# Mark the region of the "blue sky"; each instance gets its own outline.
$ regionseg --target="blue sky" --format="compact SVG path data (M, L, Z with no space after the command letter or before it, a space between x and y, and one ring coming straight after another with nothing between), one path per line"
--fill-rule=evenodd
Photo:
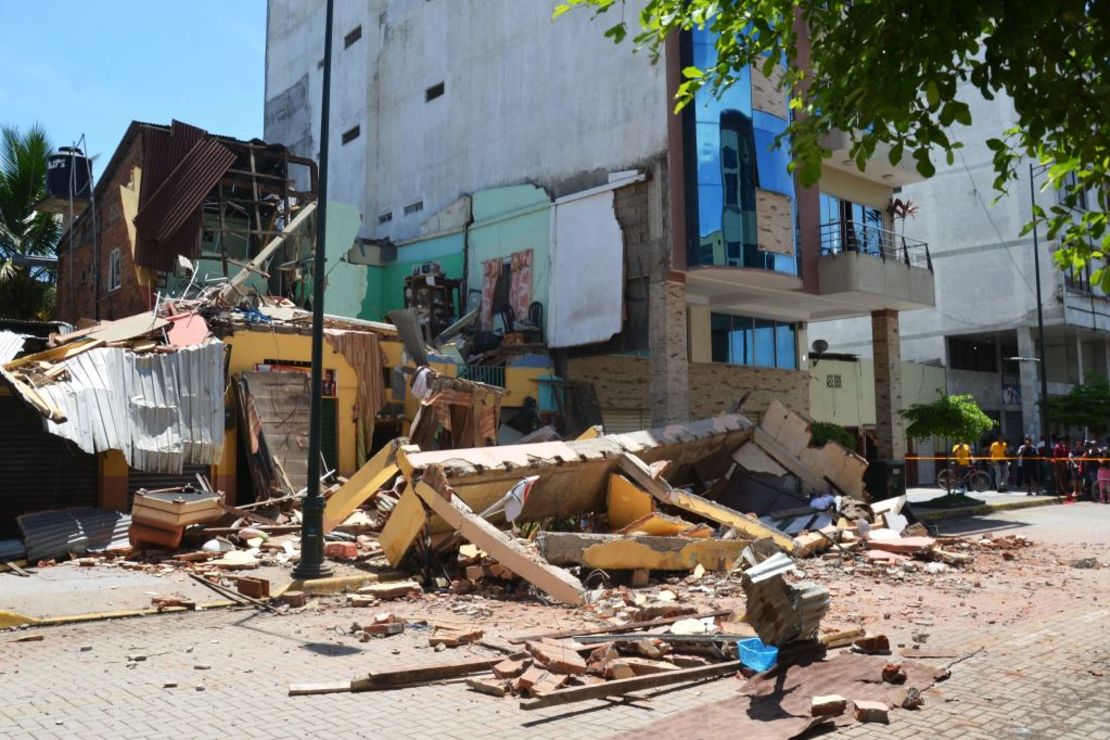
M71 144L85 134L89 153L101 155L97 164L105 165L132 119L167 124L174 118L217 133L246 139L262 136L265 52L266 0L0 0L0 68L6 70L0 88L0 124L24 128L36 122L44 126L54 146Z

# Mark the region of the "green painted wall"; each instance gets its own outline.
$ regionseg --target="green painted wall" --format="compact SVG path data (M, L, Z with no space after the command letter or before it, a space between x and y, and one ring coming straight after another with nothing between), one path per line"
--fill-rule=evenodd
M382 267L372 266L366 268L368 274L366 291L357 317L369 320L385 320L389 311L404 308L404 278L412 274L413 267L430 262L438 262L447 278L462 279L465 235L461 232L433 237L398 246L397 262Z
M541 302L546 308L549 282L549 249L551 202L546 192L541 188L523 185L481 191L473 195L473 213L474 221L469 230L469 288L481 289L483 262L490 259L510 257L512 253L526 249L533 249L532 282L532 300Z
M361 217L357 208L349 204L329 201L327 211L326 256L327 254L325 308L326 313L342 316L358 317L368 288L368 271L365 266L348 263L343 259L352 246L360 228Z

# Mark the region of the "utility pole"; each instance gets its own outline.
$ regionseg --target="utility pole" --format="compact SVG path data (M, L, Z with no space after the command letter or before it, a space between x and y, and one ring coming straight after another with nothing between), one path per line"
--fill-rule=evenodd
M320 139L319 185L313 271L313 318L311 344L311 382L310 421L307 469L307 490L302 506L301 558L292 576L297 579L321 578L331 575L331 568L324 562L322 529L324 504L320 491L320 479L323 333L326 253L330 87L332 49L333 0L326 0L323 82Z
M1047 401L1048 397L1047 384L1047 358L1045 348L1042 293L1039 256L1038 224L1035 197L1034 174L1034 166L1032 161L1029 166L1031 210L1033 223L1033 239L1038 328L1038 343L1040 383L1040 409L1041 433L1048 441L1048 434Z

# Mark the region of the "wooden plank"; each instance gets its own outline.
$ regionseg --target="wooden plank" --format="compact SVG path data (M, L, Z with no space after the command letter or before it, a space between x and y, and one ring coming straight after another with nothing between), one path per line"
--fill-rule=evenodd
M700 564L707 570L715 571L726 570L739 559L742 551L749 544L746 540L692 539L673 537L643 536L612 534L588 534L569 532L543 532L536 539L540 551L551 563L562 565L580 564L587 567L608 570L633 570L637 569L683 571L691 570Z
M441 468L433 465L427 468L421 480L416 483L414 489L424 503L461 534L463 538L484 550L499 563L553 597L569 605L577 606L584 604L586 591L579 580L566 571L542 561L517 542L477 515L448 488Z
M64 345L33 354L23 356L7 363L4 367L10 370L40 362L59 363L90 350L103 345L105 340L86 339L82 341Z
M30 577L30 574L21 568L19 565L12 561L5 561L3 564L10 570L22 577Z
M0 365L0 375L20 397L43 416L51 421L58 423L66 421L66 417L63 411L48 400L44 398L31 386L18 379L6 369Z
M579 636L619 633L634 633L634 631L653 627L670 625L680 620L690 618L701 619L732 615L731 610L719 610L693 615L685 615L655 619L647 621L593 628L552 632L534 635L511 638L508 643L517 644L542 639L552 639L575 638Z
M165 319L158 317L152 312L144 312L106 323L88 335L89 339L101 341L107 343L127 340L142 336L167 326L171 323Z
M543 695L534 699L520 702L520 709L531 710L581 701L621 695L634 691L704 679L717 678L733 674L739 671L739 661L729 662L609 681L601 684L564 689Z
M420 498L408 484L396 505L390 513L390 517L380 533L378 540L384 554L390 564L397 567L426 523L427 515Z
M334 682L310 683L304 683L290 684L288 688L288 696L297 696L336 693L347 693L351 691L351 681L332 681Z
M397 474L399 469L396 465L396 443L391 443L384 447L361 467L350 479L328 498L324 511L323 530L326 533L331 531L358 508L371 498Z
M406 666L384 670L369 672L365 679L356 679L350 682L351 691L380 690L460 677L490 670L493 665L505 660L505 656L493 656L438 664ZM530 657L526 651L511 654L513 660Z
M776 529L765 524L754 518L736 511L724 505L681 490L673 490L669 499L669 503L686 511L734 528L743 535L756 539L769 537L789 555L795 551L796 545L793 538Z

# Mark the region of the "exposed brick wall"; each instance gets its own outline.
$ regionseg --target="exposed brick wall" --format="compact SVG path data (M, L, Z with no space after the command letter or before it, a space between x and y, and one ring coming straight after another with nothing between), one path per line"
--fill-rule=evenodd
M745 413L757 419L765 410L771 399L777 398L792 410L809 415L809 376L806 372L711 363L689 363L689 395L692 420L722 414L746 391L753 391L745 406ZM575 357L569 360L567 371L570 380L593 383L602 409L649 409L651 392L649 363L648 359L623 356Z
M131 243L121 204L120 187L129 184L133 167L141 166L141 136L136 136L108 182L98 185L96 212L99 232L100 316L102 320L116 319L147 310L152 306L150 292L138 283L132 258ZM96 317L96 275L94 267L93 226L91 206L78 218L74 228L73 250L71 254L68 234L59 245L59 261L56 318L72 323ZM120 250L120 288L109 291L109 255L115 248Z

